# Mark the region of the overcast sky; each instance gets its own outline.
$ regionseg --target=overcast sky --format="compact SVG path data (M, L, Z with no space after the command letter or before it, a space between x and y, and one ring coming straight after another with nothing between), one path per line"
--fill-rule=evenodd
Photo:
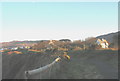
M74 40L84 39L88 37L94 37L100 35L115 32L119 31L118 30L118 3L116 2L2 2L1 6L2 6L1 10L2 18L1 20L2 24L2 37L1 41L3 42L15 40L37 40L56 39L61 39L66 38Z

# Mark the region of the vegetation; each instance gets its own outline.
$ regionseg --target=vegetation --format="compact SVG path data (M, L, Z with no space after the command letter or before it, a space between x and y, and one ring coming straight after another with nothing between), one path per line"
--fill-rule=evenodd
M85 41L78 40L71 42L73 41L69 41L69 39L62 39L58 41L59 40L55 40L54 39L53 44L48 44L51 42L48 40L44 41L40 41L32 46L30 47L32 48L26 49L22 49L18 47L18 49L16 50L6 50L2 53L4 54L8 53L9 54L14 54L12 53L16 54L14 53L19 54L25 54L30 53L28 54L32 53L35 54L39 54L47 52L56 53L62 53L66 51L67 52L72 51L87 50L95 50L102 49L101 46L96 43L97 38L91 37L89 37L85 39ZM114 43L110 43L109 49L110 48L114 48ZM116 35L114 38L115 41L116 37ZM19 51L17 52L12 52L14 51ZM22 53L19 53L20 52Z

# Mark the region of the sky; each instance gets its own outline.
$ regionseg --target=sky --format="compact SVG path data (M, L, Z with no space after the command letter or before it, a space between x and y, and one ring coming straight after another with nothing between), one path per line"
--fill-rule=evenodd
M118 31L118 3L116 2L3 2L0 4L1 8L0 10L1 12L1 16L2 16L1 20L0 20L2 24L1 29L1 42L6 42L16 40L21 40L19 41L28 40L55 40L64 39L79 40L83 40L88 37L95 37L101 35Z
M1 0L1 2L119 2L119 0Z

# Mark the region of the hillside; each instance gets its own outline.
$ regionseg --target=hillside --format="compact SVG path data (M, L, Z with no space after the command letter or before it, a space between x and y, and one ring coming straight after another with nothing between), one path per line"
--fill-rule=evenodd
M1 44L3 48L9 48L14 47L27 46L33 46L33 45L38 43L39 42L41 41L12 41L10 42L4 42L0 43L0 46Z
M100 50L92 51L94 50L78 51L72 51L72 50L68 52L68 54L71 58L72 59L68 60L63 59L57 64L43 72L36 75L33 75L28 78L30 79L117 79L118 77L118 56L117 51L107 50ZM28 53L24 54L20 54L16 55L16 54L11 55L3 54L3 62L2 66L3 70L2 78L5 79L25 79L24 72L28 70L32 70L46 65L50 63L56 59L54 58L58 58L57 57L55 53L48 52L44 52L46 53L36 53L38 54L32 53L33 54Z
M114 50L110 48L104 49L99 47L99 45L96 45L95 41L98 39L94 38L88 38L87 40L83 41L79 40L72 42L69 40L63 40L63 39L60 41L56 40L50 41L17 41L9 42L7 46L7 44L5 44L5 47L9 47L23 45L31 45L32 47L33 48L26 49L8 50L4 50L2 53L2 72L3 70L2 77L4 79L25 79L25 71L36 69L40 67L42 67L53 62L57 57L61 57L62 59L60 62L46 70L36 75L29 76L28 80L29 79L118 79L118 50ZM103 35L96 37L99 38L104 38L115 45L117 40L117 33L110 33L112 34ZM62 56L65 53L70 56L70 60L69 60ZM112 39L112 43L111 41Z
M98 36L95 38L103 38L107 40L112 43L113 41L114 36L117 36L118 34L118 32L114 32L116 33L111 33L103 35Z
M48 41L50 40L38 40L34 41L18 41L4 42L0 43L0 47L2 45L3 48L10 48L14 47L27 46L35 46L33 45L37 44L41 42ZM107 40L113 47L117 48L118 46L118 41L120 41L120 30L119 32L111 33L103 35L98 36L93 39L93 40L96 39L101 38L99 39L103 38ZM63 39L59 40L60 42L63 41L69 41L70 43L70 40L68 39ZM87 42L89 42L88 40ZM78 39L78 41L79 41L79 40Z

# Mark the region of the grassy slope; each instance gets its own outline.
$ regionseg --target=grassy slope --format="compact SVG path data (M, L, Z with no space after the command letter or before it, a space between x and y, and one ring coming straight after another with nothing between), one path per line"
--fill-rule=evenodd
M52 67L46 71L40 74L33 76L29 77L32 78L38 79L40 78L45 79L43 78L58 79L115 79L119 76L117 75L118 71L118 55L117 51L105 50L97 50L91 51L93 50L87 50L85 51L72 51L67 54L71 56L71 57L70 61L64 60L63 60L57 65L54 66L56 67ZM51 57L51 54L47 53L43 54L31 54L13 55L4 55L2 56L3 60L3 67L2 65L3 71L3 78L8 79L23 79L24 77L24 72L25 70L29 70L37 68L41 66L47 65L48 64L52 62L56 57Z

